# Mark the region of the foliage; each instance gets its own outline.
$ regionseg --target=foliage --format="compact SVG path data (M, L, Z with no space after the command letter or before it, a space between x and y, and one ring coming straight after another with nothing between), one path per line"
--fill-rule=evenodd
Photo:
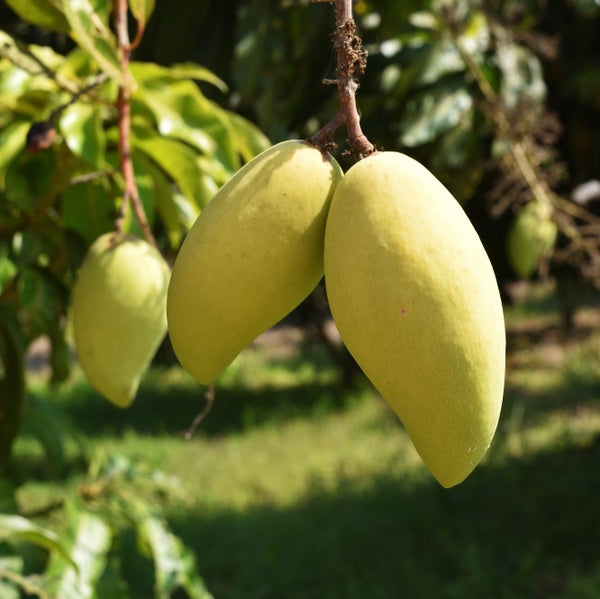
M90 244L102 234L116 228L139 235L152 236L167 257L177 250L188 228L217 189L246 161L268 145L268 139L248 120L224 108L205 93L207 89L224 96L228 90L224 82L203 65L188 61L167 66L128 59L132 48L139 41L155 7L153 0L130 0L127 5L139 39L128 42L111 1L41 2L34 0L8 0L7 5L29 26L62 37L67 43L27 43L7 31L0 30L0 350L0 475L7 474L11 448L20 427L38 438L56 475L64 466L65 442L73 430L46 401L26 394L24 355L31 342L42 336L50 340L51 386L67 380L73 359L69 342L69 307L71 290L79 265ZM150 507L151 498L140 495L141 476L132 465L113 460L101 465L93 464L90 479L75 496L64 498L64 513L69 525L69 535L59 540L54 533L18 516L7 516L1 521L2 539L18 551L3 552L0 570L8 582L2 584L2 596L17 596L16 586L41 597L76 598L126 595L126 585L116 569L113 549L124 520L137 530L142 550L154 560L156 576L155 597L167 598L180 587L192 598L208 597L188 550L170 530L159 511ZM48 554L48 567L33 579L24 575L17 545L24 541L42 546ZM133 166L134 180L126 165Z
M269 143L250 122L223 108L205 96L201 86L212 86L225 93L225 83L201 65L187 62L166 67L153 63L133 61L126 73L122 73L116 37L110 26L110 2L56 4L22 1L8 3L24 20L47 29L68 34L73 43L64 55L47 46L26 44L0 30L0 91L3 97L0 118L0 322L4 337L0 347L5 373L15 373L11 380L4 380L0 393L14 396L13 405L19 405L22 385L12 364L33 339L46 334L51 340L52 383L67 379L71 359L66 340L69 293L77 268L88 246L101 234L112 229L120 210L126 210L124 230L140 234L140 227L128 206L122 206L126 182L120 170L118 84L125 76L132 79L130 144L139 195L151 227L158 233L160 246L167 254L177 249L185 232L217 188L247 160ZM153 3L132 2L130 7L148 17ZM18 331L8 331L9 323L19 323Z
M179 588L183 589L191 599L210 599L211 597L197 573L193 554L170 530L161 512L161 505L172 492L177 481L168 480L163 473L144 470L119 454L108 457L95 456L86 479L80 483L76 494L66 494L59 510L64 529L60 536L51 530L36 524L30 519L15 515L0 516L0 541L6 542L12 551L3 551L5 557L0 560L0 587L4 589L3 597L19 597L15 589L19 586L29 593L43 598L64 599L90 599L110 596L115 598L128 597L128 583L121 573L117 557L122 535L131 526L138 538L140 550L154 565L154 596L160 599L167 599ZM35 545L49 553L50 558L42 572L23 574L24 562L23 543Z

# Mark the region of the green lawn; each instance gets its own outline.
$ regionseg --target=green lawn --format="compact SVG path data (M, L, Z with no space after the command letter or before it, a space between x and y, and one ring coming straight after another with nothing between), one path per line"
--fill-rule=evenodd
M354 391L343 391L322 348L299 343L278 352L254 347L244 352L219 382L213 409L189 442L179 435L204 405L203 390L177 367L154 369L148 376L134 405L123 412L100 399L78 376L60 392L37 391L48 394L85 433L91 453L122 454L177 478L179 484L164 508L172 527L195 552L199 570L216 599L549 598L595 599L600 596L600 339L598 311L590 307L578 311L575 331L566 336L558 327L559 319L546 295L532 299L507 311L509 351L506 394L499 429L487 458L464 483L448 491L440 487L424 468L398 420L364 380ZM25 435L18 441L15 467L24 482L17 495L21 509L32 510L76 486L84 473L77 446L69 446L64 470L49 467L35 441ZM134 599L150 598L153 574L126 544L121 548Z

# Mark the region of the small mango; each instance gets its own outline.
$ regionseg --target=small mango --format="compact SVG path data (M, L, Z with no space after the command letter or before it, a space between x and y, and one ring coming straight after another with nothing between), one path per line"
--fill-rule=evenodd
M425 167L408 156L395 152L377 152L352 166L335 190L326 227L324 263L326 289L332 315L345 344L371 382L400 418L421 458L442 486L451 487L466 479L488 449L498 422L503 393L505 365L505 329L500 295L492 266L476 232L456 199Z
M73 337L79 363L90 384L114 404L123 408L131 404L137 392L141 377L147 369L159 345L166 333L166 299L170 269L158 250L147 242L133 236L105 233L93 243L84 259L74 286L71 307Z
M513 222L507 237L507 250L509 261L515 273L522 278L528 278L537 270L543 260L552 253L558 233L558 227L552 219L551 208L537 200L533 200L525 205L520 211Z
M175 261L168 293L167 312L169 333L175 353L183 367L202 384L212 383L246 345L289 313L315 288L323 274L323 239L329 205L336 185L343 175L341 169L334 159L304 141L291 140L277 144L261 153L238 171L216 194L199 216L187 235Z

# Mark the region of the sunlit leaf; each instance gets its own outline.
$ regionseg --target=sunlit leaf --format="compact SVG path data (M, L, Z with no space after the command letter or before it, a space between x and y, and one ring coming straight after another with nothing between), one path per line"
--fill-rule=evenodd
M106 566L108 553L111 546L113 535L112 527L98 514L86 510L79 513L76 526L75 540L70 550L72 565L68 565L62 572L57 572L56 561L51 572L53 577L60 573L60 580L54 599L96 599L95 588Z
M137 132L132 137L132 144L151 158L171 177L179 187L183 194L200 206L205 199L200 182L201 173L195 152L188 146L178 141L151 134L147 130L133 129Z
M154 562L155 570L155 594L158 599L168 599L178 588L183 588L191 599L214 599L197 573L193 555L180 539L169 530L164 520L140 507L138 515L138 533L146 544Z
M168 67L149 62L131 62L131 71L137 81L141 82L162 81L163 83L168 81L173 82L177 81L194 80L210 83L223 92L227 91L227 86L221 79L208 69L195 63L189 62L175 64Z
M538 58L526 47L516 44L508 43L500 46L497 51L498 63L502 73L501 86L501 95L507 107L514 107L524 98L540 101L546 96L546 86L544 80L542 67Z
M61 32L67 32L69 28L68 24L61 9L62 5L61 0L6 0L6 4L25 21L43 29Z
M143 23L147 23L151 16L154 10L155 6L155 0L128 0L129 7L134 17L139 21Z
M228 113L232 123L234 132L234 142L237 150L246 162L250 160L255 156L266 149L271 145L270 141L258 127L246 119L234 113Z
M166 230L170 245L172 249L177 249L182 241L183 235L183 225L187 224L181 217L181 212L176 201L175 197L178 193L174 185L170 182L161 169L154 165L154 163L144 155L139 153L135 153L134 157L141 170L151 176L153 181L154 199L157 211L160 216L161 221ZM199 211L195 204L191 204L193 211L192 223Z
M117 48L116 40L112 32L96 12L89 0L69 0L63 4L65 14L71 28L71 35L80 47L87 51L94 59L100 68L112 78L120 81L122 77L121 68Z
M24 147L26 136L31 123L17 121L8 126L0 132L0 190L4 189L5 185L5 175L7 166Z
M105 165L105 157L106 139L104 134L101 107L96 105L77 102L67 107L62 114L59 123L59 128L68 147L74 154L87 162L93 167L100 168Z
M206 132L204 126L212 117L202 109L208 102L192 82L178 82L168 86L164 85L149 87L140 85L135 95L137 101L146 105L155 118L158 131L163 135L178 138L195 147L201 152L211 154L216 150L215 140Z
M48 529L35 524L30 520L17 515L10 515L0 514L0 540L9 541L20 541L30 543L38 546L50 551L54 551L61 555L68 562L74 565L74 562L67 549L58 535L54 532Z
M459 123L464 113L471 109L473 101L469 91L459 84L445 83L422 92L416 96L408 103L403 121L401 140L402 144L410 147L420 145L429 142Z
M23 570L24 562L23 558L17 555L9 555L5 556L0 556L0 596L3 599L21 599L21 593L18 588L23 585L18 583L25 582L21 574Z

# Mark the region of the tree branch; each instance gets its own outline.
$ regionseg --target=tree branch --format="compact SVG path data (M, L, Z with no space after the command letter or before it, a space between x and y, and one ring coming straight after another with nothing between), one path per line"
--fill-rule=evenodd
M337 54L337 63L336 78L332 80L325 80L324 83L333 83L337 84L340 103L340 109L337 115L308 140L318 147L324 148L331 146L334 133L344 123L348 132L348 142L353 152L359 159L369 155L375 151L375 147L367 138L361 129L359 112L356 101L356 92L358 88L357 78L365 71L367 54L362 47L362 41L356 32L356 25L353 17L352 0L335 0L336 14L336 25L333 37L333 45ZM323 2L329 0L313 0L313 2Z

